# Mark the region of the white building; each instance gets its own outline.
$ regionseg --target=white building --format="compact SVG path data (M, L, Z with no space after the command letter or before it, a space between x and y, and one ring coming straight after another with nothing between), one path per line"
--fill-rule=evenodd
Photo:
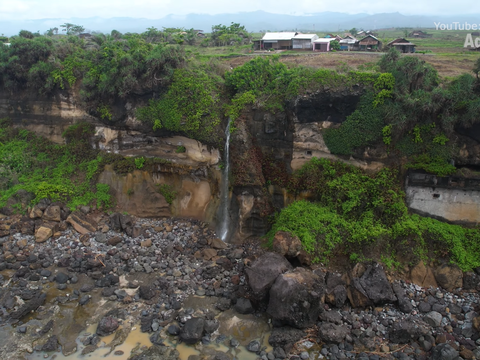
M314 34L297 34L292 40L293 45L293 49L302 49L311 50L313 46L313 42L319 38L318 35Z

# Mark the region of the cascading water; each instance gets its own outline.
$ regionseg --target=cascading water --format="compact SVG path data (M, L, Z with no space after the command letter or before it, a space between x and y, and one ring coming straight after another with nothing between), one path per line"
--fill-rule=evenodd
M218 233L222 241L226 241L228 237L230 221L229 204L229 175L230 161L229 156L230 134L230 129L231 119L229 118L226 130L225 132L226 138L224 153L224 166L222 176L222 180L220 192L220 204L218 216Z

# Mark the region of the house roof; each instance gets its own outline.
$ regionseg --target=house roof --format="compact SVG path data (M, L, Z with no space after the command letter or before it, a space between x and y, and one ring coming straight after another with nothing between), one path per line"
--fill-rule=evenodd
M270 33L266 33L263 37L262 40L272 41L277 40L275 41L282 40L290 40L296 36L298 34L295 32L274 32Z
M314 40L314 43L328 43L333 41L337 41L336 40L335 38L321 38Z
M358 40L354 38L346 38L341 40L338 42L341 44L355 44Z
M298 35L294 36L294 39L303 39L308 40L306 39L310 40L314 38L315 37L319 37L315 34L296 34Z
M403 38L398 38L388 43L387 46L391 46L393 45L397 46L410 45L416 45Z

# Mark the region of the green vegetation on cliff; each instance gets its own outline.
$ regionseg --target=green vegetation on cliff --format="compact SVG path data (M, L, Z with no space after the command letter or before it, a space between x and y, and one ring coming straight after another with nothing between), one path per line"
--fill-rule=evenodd
M449 258L466 271L480 266L480 231L476 229L468 229L461 226L447 224L434 219L408 214L404 199L404 194L399 188L395 173L387 169L381 171L374 175L368 175L357 168L338 162L314 158L294 174L290 188L297 192L307 190L312 193L315 202L297 201L281 211L276 217L273 226L267 236L271 241L277 231L287 231L299 237L305 250L312 254L318 261L327 262L340 254L357 259L360 255L363 259L372 258L378 260L384 255L398 262L415 264L419 260Z
M478 82L471 74L464 74L452 80L441 83L434 68L418 57L400 57L399 53L393 50L382 57L379 63L379 70L386 74L391 74L395 82L391 89L375 90L377 95L367 92L354 113L338 128L326 130L324 136L326 144L333 154L348 155L363 151L365 147L381 145L382 139L387 151L398 157L406 156L409 160L408 167L420 169L439 175L448 175L456 170L450 164L450 160L455 158L457 150L454 131L456 127L468 127L477 122L480 109L480 87ZM378 96L383 93L383 100L378 103Z
M98 174L102 171L104 164L104 158L96 151L92 149L88 141L93 131L93 126L85 123L70 127L64 134L67 141L67 145L56 145L29 131L13 128L9 125L7 119L1 119L0 127L0 207L10 204L9 201L20 189L32 194L31 202L23 205L33 205L45 197L55 201L67 202L70 208L74 209L80 205L95 205L100 208L107 208L112 205L112 199L109 193L109 185L97 183Z

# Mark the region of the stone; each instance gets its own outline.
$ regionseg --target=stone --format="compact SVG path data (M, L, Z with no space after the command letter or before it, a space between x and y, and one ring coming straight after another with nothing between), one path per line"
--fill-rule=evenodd
M295 343L302 339L307 335L304 331L287 326L283 327L277 327L273 328L268 341L272 347L282 347L286 352L290 351Z
M191 345L196 343L200 341L203 335L204 327L205 323L204 319L200 318L192 318L187 320L185 324L181 330L179 336L181 340L187 344Z
M72 225L76 231L83 235L91 232L96 232L97 228L97 223L92 219L83 213L79 211L75 211L69 215L66 221Z
M113 237L109 239L108 238L107 244L113 246L115 246L124 240L123 239L121 236L115 236Z
M96 334L100 336L105 336L110 334L114 332L119 326L118 320L114 318L109 316L104 316L100 321L97 327Z
M427 324L412 320L406 319L395 322L389 329L389 338L391 342L401 344L410 342L412 339L415 340L421 336L425 336L429 332L429 328Z
M257 340L253 340L247 344L246 349L251 352L256 353L261 350L261 345L259 341Z
M435 278L438 284L439 285L448 291L451 291L457 288L461 288L463 285L463 273L459 267L453 264L444 264L436 269L435 274Z
M441 324L442 319L442 315L439 313L435 311L432 311L428 313L423 318L426 323L433 327L439 327Z
M422 287L432 287L436 288L438 285L433 272L430 267L426 267L423 261L420 261L411 271L410 276L413 283L418 285Z
M210 245L213 249L222 250L220 249L225 249L228 247L227 244L220 239L218 238L213 238L211 241Z
M236 303L234 307L235 311L236 311L241 314L250 314L254 312L254 309L249 299L243 298L239 298Z
M398 301L387 278L384 270L382 266L377 263L372 264L374 265L369 265L364 273L360 279L360 283L365 291L368 297L375 305L389 302L393 302Z
M55 280L58 284L65 284L69 280L69 276L67 274L60 272L56 275Z
M320 326L319 325L319 330L318 335L321 340L327 344L332 343L338 344L344 341L345 338L350 332L346 325L337 325L330 323L326 322L322 322Z
M302 329L314 325L321 311L321 301L324 290L320 277L310 271L303 268L296 268L295 270L279 275L270 290L267 313L271 315L274 321L280 324L296 327Z
M41 350L47 352L57 351L59 345L58 340L56 335L54 335L50 337L42 347Z
M205 260L210 260L216 256L217 256L217 251L215 249L207 248L202 251L202 255Z
M371 305L371 301L368 296L366 292L363 288L358 278L352 278L349 285L347 289L347 295L352 307L357 308L365 308Z
M155 296L157 292L154 286L150 285L143 285L139 287L139 297L142 299L146 300L150 300L155 297Z
M292 269L292 265L282 256L278 254L270 252L267 252L254 261L251 266L246 268L245 272L248 278L248 283L255 295L259 298L265 297L278 276L288 270Z
M43 214L42 218L45 220L50 221L60 222L62 220L61 217L61 210L60 206L56 205L51 205L46 208L46 209Z
M141 246L144 247L151 247L152 245L152 240L150 239L146 239L148 240L141 241Z
M39 205L35 205L31 210L29 214L29 218L31 219L35 219L40 218L43 216L43 211L37 206Z
M179 335L181 330L179 326L175 324L171 324L167 329L168 334L172 335L174 336Z
M302 249L302 244L299 238L287 232L282 231L278 231L275 235L273 241L273 251L279 254L288 258L292 258L297 257Z
M431 359L434 360L456 360L459 355L458 351L456 351L453 347L446 343L442 344L440 344L436 346L432 349L431 355Z
M392 288L397 298L398 304L400 310L405 313L409 313L413 310L413 306L404 289L398 282L395 282L392 286Z
M56 231L56 224L44 223L36 230L35 235L35 241L38 243L42 243L48 240Z

